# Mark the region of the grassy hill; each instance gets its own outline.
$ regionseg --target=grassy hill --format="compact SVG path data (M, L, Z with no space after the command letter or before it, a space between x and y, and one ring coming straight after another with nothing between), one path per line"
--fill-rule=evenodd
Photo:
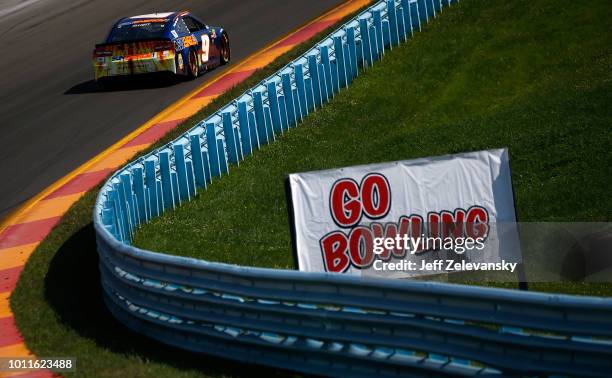
M236 264L272 267L292 267L292 260L283 179L288 173L509 146L519 219L523 221L609 221L612 217L612 197L608 194L612 183L612 83L612 34L609 22L612 18L612 4L608 1L517 0L513 1L469 0L447 10L413 39L388 53L375 67L361 74L354 84L321 110L311 114L299 128L292 130L258 152L189 203L154 220L136 233L135 244L146 249Z

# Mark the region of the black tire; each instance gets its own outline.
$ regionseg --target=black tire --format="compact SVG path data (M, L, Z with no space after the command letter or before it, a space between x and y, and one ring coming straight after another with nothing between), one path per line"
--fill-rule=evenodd
M228 35L224 32L221 37L221 43L220 64L224 65L230 62L231 54L229 39Z
M195 79L200 74L198 59L196 51L194 49L190 49L188 53L187 70L187 77L190 79Z

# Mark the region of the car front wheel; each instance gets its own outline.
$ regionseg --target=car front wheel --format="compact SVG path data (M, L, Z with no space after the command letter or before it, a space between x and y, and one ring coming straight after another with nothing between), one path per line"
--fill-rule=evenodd
M220 64L223 65L228 63L230 59L230 48L228 35L225 32L222 36L221 43L221 55Z

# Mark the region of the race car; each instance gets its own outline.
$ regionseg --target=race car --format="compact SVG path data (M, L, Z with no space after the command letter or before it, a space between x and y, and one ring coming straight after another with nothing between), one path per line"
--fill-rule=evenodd
M201 21L188 11L159 13L122 18L114 24L104 43L96 44L93 54L94 77L96 81L108 77L161 72L169 72L192 79L205 71L230 62L230 46L228 34L223 28L210 26Z

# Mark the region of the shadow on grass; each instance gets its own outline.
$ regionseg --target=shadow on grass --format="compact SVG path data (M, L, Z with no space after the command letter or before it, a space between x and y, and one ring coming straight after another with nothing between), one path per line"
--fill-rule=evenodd
M130 330L117 321L108 310L103 301L93 224L90 223L71 236L61 247L52 259L45 280L45 298L63 323L77 332L83 337L94 340L99 347L108 349L117 354L133 355L145 360L166 364L178 368L199 370L205 374L229 376L288 376L288 372L253 365L243 364L186 351L162 344Z

